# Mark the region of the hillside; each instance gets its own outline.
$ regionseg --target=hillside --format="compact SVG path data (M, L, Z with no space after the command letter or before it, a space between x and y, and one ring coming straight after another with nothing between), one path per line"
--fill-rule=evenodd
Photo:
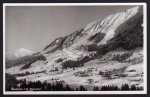
M24 57L18 59L14 61L13 65L7 67L6 73L15 75L17 79L25 79L29 81L33 81L37 80L50 82L51 83L55 83L57 79L57 81L64 81L64 83L73 86L74 88L82 85L86 86L90 91L95 86L112 85L117 85L121 87L121 85L126 83L130 85L135 85L140 87L143 86L143 26L142 28L143 20L143 10L141 6L135 7L119 13L113 14L107 17L102 20L97 20L90 23L84 28L82 28L75 32L67 36L58 38L48 45L40 52ZM88 79L92 79L92 83L91 80Z

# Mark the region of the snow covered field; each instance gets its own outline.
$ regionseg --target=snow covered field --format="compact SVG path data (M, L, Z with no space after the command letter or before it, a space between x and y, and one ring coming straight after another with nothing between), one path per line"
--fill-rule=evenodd
M70 36L62 37L57 39L49 45L42 51L37 53L41 55L46 59L41 60L39 59L33 62L32 62L35 56L33 55L30 60L25 61L24 63L15 65L9 68L6 68L5 72L11 74L15 74L18 80L22 79L26 79L28 81L37 81L39 80L43 82L46 81L50 83L54 83L57 81L61 81L64 85L68 84L74 88L78 87L83 84L88 90L93 90L94 85L100 87L106 85L116 85L120 88L125 83L129 85L143 86L144 78L144 73L143 68L145 64L143 62L144 58L143 49L143 29L140 24L143 24L143 20L142 15L143 17L142 7L138 6L139 7L132 8L122 12L111 15L107 17L103 20L98 20L91 23L81 30L76 31L76 33L72 33ZM69 60L71 62L67 68L67 66L63 68L64 63ZM22 67L27 65L27 68L21 69ZM21 77L16 75L18 74L23 74ZM27 63L31 61L31 64L27 64ZM92 46L90 50L88 49Z
M28 71L29 72L39 72L45 70L45 71L41 73L37 73L20 77L17 77L17 79L25 79L28 81L35 81L39 80L43 82L45 80L50 83L55 83L57 79L57 81L64 81L64 84L68 84L73 86L74 88L79 86L82 85L86 86L89 89L87 90L92 90L94 86L112 85L116 85L120 87L121 87L121 85L126 83L130 85L136 84L134 85L139 86L143 86L143 62L141 62L135 63L136 59L141 60L143 59L142 48L139 48L135 49L133 54L127 60L130 58L130 62L121 62L113 61L108 57L113 57L114 54L121 54L129 52L133 52L134 51L126 51L120 48L119 49L112 51L107 54L100 59L98 59L92 60L84 64L84 66L82 67L75 68L75 70L72 69L74 68L62 69L61 62L60 63L56 63L55 60L48 60L48 59L45 61L38 61L32 64L30 68L20 71L20 67L21 69L22 65L6 69L6 72L11 74L24 73ZM111 78L107 77L104 77L98 73L101 71L108 71L119 70L123 68L126 68L120 73L128 75L125 77L120 77L112 75ZM89 70L90 69L92 70L86 74L90 75L88 76L78 76L80 75L75 76L75 73L78 72L85 72ZM58 67L58 71L49 71L55 68L56 67ZM88 79L93 79L92 83L90 83ZM52 58L53 55L50 56L52 57L48 56L47 58ZM56 57L57 53L56 55L55 53L55 59ZM62 72L63 70L63 73L59 73ZM57 57L60 58L60 56Z

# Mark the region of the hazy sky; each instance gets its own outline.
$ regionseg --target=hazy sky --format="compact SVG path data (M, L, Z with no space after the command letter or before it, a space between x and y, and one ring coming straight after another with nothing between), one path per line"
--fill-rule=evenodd
M40 51L42 50L54 40L59 37L61 37L70 34L75 31L79 29L84 27L91 22L98 19L103 19L107 16L118 12L124 11L135 6L84 6L67 6L58 7L46 6L23 6L19 6L15 7L11 6L7 6L6 9L6 53L12 53L16 51L17 49L22 48L27 49L33 51Z

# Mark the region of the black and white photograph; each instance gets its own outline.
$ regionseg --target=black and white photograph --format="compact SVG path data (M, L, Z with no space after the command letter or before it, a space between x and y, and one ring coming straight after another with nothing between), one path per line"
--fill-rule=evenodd
M147 49L146 34L147 36L146 23L146 3L42 3L4 3L3 6L3 93L11 95L12 94L147 94Z

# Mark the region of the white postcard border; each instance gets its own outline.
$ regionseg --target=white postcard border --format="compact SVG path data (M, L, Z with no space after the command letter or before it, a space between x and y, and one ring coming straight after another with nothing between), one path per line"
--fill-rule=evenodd
M93 95L102 94L147 94L147 5L148 4L140 2L142 3L3 3L3 94L6 95L81 95L83 94L88 95L95 94ZM6 6L108 6L106 5L110 6L131 5L143 5L143 16L144 20L143 22L144 40L144 90L142 91L5 91L5 40L5 30L6 32L5 25L5 16Z

